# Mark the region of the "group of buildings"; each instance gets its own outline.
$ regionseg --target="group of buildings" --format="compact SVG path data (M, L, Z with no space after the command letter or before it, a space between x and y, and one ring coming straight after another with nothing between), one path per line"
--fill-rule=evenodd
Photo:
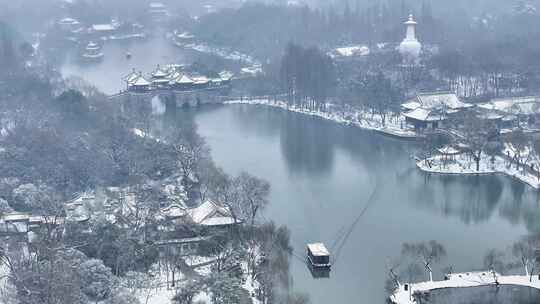
M402 110L402 114L405 118L407 125L417 131L433 130L447 127L449 121L453 119L468 113L472 114L475 119L490 121L502 131L510 131L516 128L523 128L529 130L535 130L540 129L540 97L519 97L497 98L486 102L474 104L463 102L456 94L449 92L433 92L429 93L420 93L411 99L401 105Z
M82 40L116 40L132 38L143 38L147 35L144 34L144 25L137 23L131 23L121 22L117 19L113 19L107 23L85 24L74 18L68 17L59 20L56 24L61 32L65 34L67 40L78 42Z
M146 76L141 72L133 71L122 79L126 85L126 90L130 92L137 92L144 93L153 90L195 91L216 88L226 87L230 85L232 75L226 72L222 72L219 77L211 78L201 75L196 75L186 71L184 66L178 65L170 65L162 66L158 65L157 67L150 75Z
M68 40L79 45L82 59L93 61L100 60L105 56L101 51L101 44L110 40L126 40L143 39L147 37L147 32L144 25L140 23L136 23L122 22L113 17L109 22L100 22L96 23L82 22L72 17L65 17L55 22L55 29ZM160 2L153 2L149 4L147 11L148 19L153 22L166 20L170 15L167 6Z
M149 209L138 205L135 194L125 189L110 187L101 191L81 194L74 199L64 204L64 211L61 216L45 216L22 212L16 212L6 213L0 216L0 235L9 236L17 236L26 235L31 242L31 234L45 227L62 231L64 224L71 223L79 225L84 229L91 229L88 223L94 217L102 217L109 222L121 226L135 217L147 218L149 214ZM219 231L240 223L228 208L209 200L207 200L195 206L189 207L181 203L169 202L151 215L161 224L160 229L165 237L156 241L166 244L173 242L177 244L190 243L203 240L208 233ZM189 229L185 232L177 227L198 227L198 229Z

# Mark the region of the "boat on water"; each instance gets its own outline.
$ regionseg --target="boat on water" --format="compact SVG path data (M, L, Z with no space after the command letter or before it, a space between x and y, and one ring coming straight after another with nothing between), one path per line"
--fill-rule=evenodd
M132 58L132 54L129 52L127 52L126 55L126 59L128 59L128 60Z
M330 276L331 263L330 260L330 252L323 243L313 243L307 245L307 263L310 271L313 277L317 279L322 278L329 278Z
M103 59L104 55L99 44L93 42L89 42L88 44L81 55L84 60L89 61L99 61Z
M327 269L331 268L330 255L329 251L323 243L313 243L307 245L307 255L308 261L313 268Z

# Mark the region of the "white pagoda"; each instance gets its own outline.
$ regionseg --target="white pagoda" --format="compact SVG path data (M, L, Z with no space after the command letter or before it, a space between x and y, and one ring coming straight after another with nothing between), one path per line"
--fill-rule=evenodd
M407 27L406 36L399 46L398 49L404 59L405 63L414 64L418 63L418 59L420 55L422 48L421 44L416 37L416 33L415 32L417 23L414 19L413 15L410 13L408 20L404 23Z

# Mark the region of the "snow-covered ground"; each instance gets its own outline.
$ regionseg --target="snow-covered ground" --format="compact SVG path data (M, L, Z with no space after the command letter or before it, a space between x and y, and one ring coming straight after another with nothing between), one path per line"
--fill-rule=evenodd
M501 285L511 285L529 287L537 289L540 289L540 281L537 276L532 277L526 276L502 276L498 274L487 271L485 272L478 272L458 273L447 275L448 280L440 281L432 281L410 284L408 284L408 290L405 290L405 283L398 287L390 297L391 301L396 304L415 304L415 302L412 295L416 292L427 292L438 289L476 287L482 286L495 285L496 281Z
M8 304L5 300L5 295L4 295L8 288L8 277L9 271L5 264L1 263L0 264L0 304Z
M476 164L468 154L461 154L453 157L449 156L447 157L439 155L426 159L418 161L416 164L420 170L431 173L450 174L504 174L517 179L527 184L536 189L540 189L540 180L537 175L531 173L531 171L521 167L517 170L515 163L510 164L508 160L500 156L495 156L492 163L490 156L485 156L481 159L478 172L476 169Z
M211 54L230 60L244 62L250 64L261 64L250 55L244 54L238 51L225 49L226 48L213 47L207 44L201 43L183 43L175 42L173 43L179 47L195 50L196 52Z
M129 290L136 295L142 304L172 304L171 299L175 296L177 289L181 289L187 277L187 276L180 272L175 274L176 287L171 287L172 276L167 271L156 266L149 276L141 276L146 279L140 280L138 276L134 274L135 281L130 281L127 279L123 279L125 285L130 286ZM211 257L203 257L195 256L187 256L183 259L189 267L192 267L196 274L205 277L210 275L212 263L217 258ZM259 288L259 283L255 280L253 280L251 274L248 273L247 263L245 261L240 263L244 274L244 278L242 286L249 294L252 299L252 304L260 304L260 302L255 296L255 290ZM198 303L212 304L211 295L207 290L203 290L196 295L193 302ZM2 303L0 298L0 304L9 304L7 303Z
M243 99L241 100L233 100L225 101L224 104L240 104L263 105L282 109L293 112L314 116L339 123L355 126L363 129L376 131L384 134L402 138L416 138L421 136L413 130L406 128L405 118L401 116L395 118L387 117L385 126L383 126L381 116L368 113L356 110L338 111L331 111L333 110L324 111L312 110L295 106L289 106L285 101L266 99ZM327 106L328 109L334 108L330 103Z
M255 280L253 280L252 276L248 271L248 267L247 263L243 262L241 264L243 272L244 272L245 276L245 280L242 286L243 288L249 292L253 304L259 304L262 302L256 298L255 294L255 290L256 290L260 287L259 283Z

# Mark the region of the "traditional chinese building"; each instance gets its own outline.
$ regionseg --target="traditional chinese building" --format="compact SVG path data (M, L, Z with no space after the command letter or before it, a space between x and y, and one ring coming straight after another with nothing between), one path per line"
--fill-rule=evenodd
M449 92L432 92L430 93L420 93L414 98L402 104L403 116L404 115L408 124L413 126L417 130L440 128L445 121L450 117L466 109L473 107L473 105L463 102L458 98L456 94Z

